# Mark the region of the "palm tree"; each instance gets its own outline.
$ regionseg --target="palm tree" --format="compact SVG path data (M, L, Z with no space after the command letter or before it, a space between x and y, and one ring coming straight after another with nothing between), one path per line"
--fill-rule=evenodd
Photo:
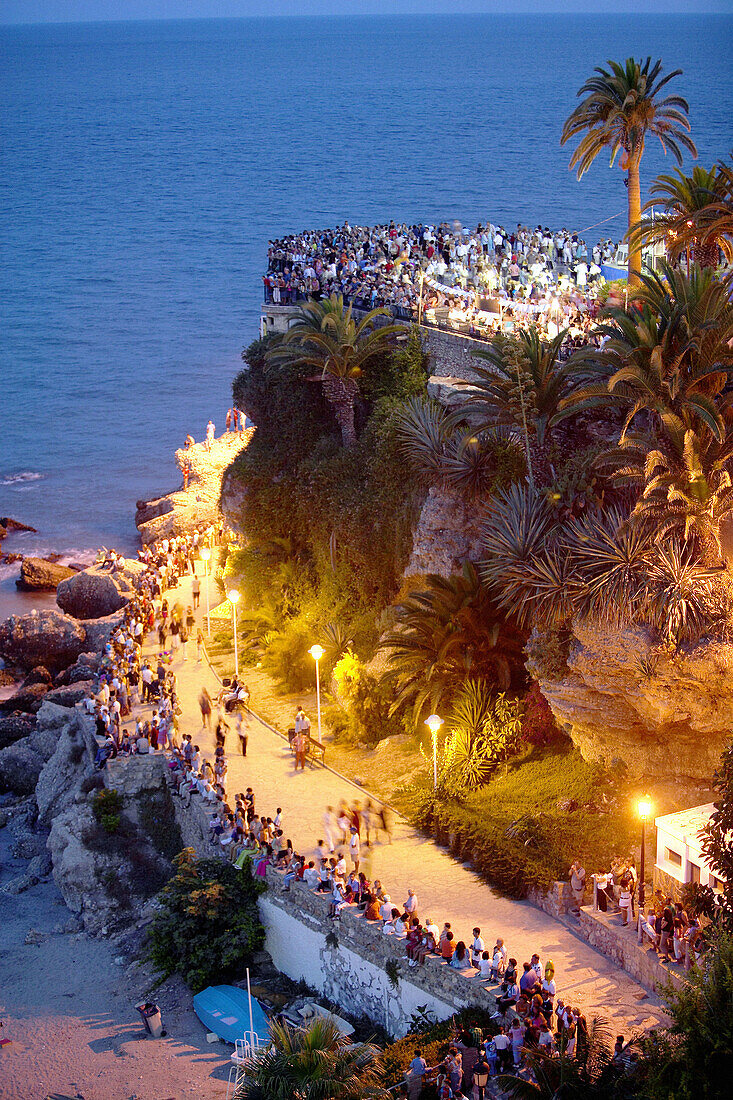
M579 180L603 149L610 150L611 166L620 152L620 167L628 174L628 230L630 234L641 218L640 164L648 134L658 137L665 151L668 147L680 165L683 159L682 147L697 157L695 144L689 136L688 102L680 96L659 97L662 89L683 70L676 69L661 79L662 65L649 57L643 62L628 57L624 66L609 60L607 69L598 66L594 71L597 75L587 80L578 93L583 99L566 121L562 131L561 145L582 134L568 167L576 167ZM641 271L641 242L629 238L628 280L630 287L638 285Z
M588 1023L587 1036L582 1049L578 1043L578 1057L570 1057L562 1049L556 1056L537 1049L525 1048L526 1061L532 1073L532 1080L503 1074L497 1080L504 1094L513 1100L616 1100L633 1095L627 1069L623 1063L614 1062L610 1025L603 1017L595 1017Z
M475 351L474 356L489 361L490 368L473 367L478 379L467 388L465 404L452 415L453 422L468 414L479 430L511 425L520 430L524 437L528 469L531 482L548 483L553 477L547 454L552 438L552 429L563 417L559 408L577 383L573 367L559 358L566 331L562 331L549 343L543 340L535 327L520 332L516 340L499 335L488 349Z
M506 623L497 614L472 565L466 562L462 574L448 579L430 573L426 578L426 589L411 593L393 608L396 623L380 640L380 649L387 651L387 667L383 677L396 690L392 713L410 706L415 727L427 705L433 711L446 707L468 679L481 680L505 690L523 667L522 648L526 637L510 621Z
M272 1045L249 1060L237 1085L233 1100L387 1100L388 1095L381 1085L382 1078L378 1049L367 1043L352 1043L342 1035L335 1022L317 1017L306 1026L295 1029L284 1023L272 1022L270 1026Z
M717 167L719 176L718 183L718 195L705 212L704 225L702 213L698 216L700 241L704 244L709 240L715 240L723 251L727 259L732 259L733 225L733 164L729 165L719 161Z
M321 382L325 398L332 408L341 432L344 446L351 446L356 440L354 417L355 404L359 393L358 379L366 362L376 355L386 353L391 347L392 337L406 331L404 326L390 324L377 326L378 318L392 316L387 308L373 309L359 321L353 318L351 304L345 309L342 294L333 294L330 298L320 301L308 301L300 307L288 332L271 347L267 354L268 363L288 363L294 367L316 367L320 372L317 380Z
M645 244L664 242L671 261L678 261L683 254L702 267L717 267L720 250L727 260L733 260L733 241L725 233L719 217L719 205L726 202L726 192L730 187L722 167L717 164L708 169L696 165L689 176L676 169L674 175L659 175L649 191L652 197L643 209L643 213L661 206L663 212L651 221L645 220L639 223L632 232L633 239Z
M654 431L662 431L667 419L682 421L684 426L722 440L731 399L726 389L733 365L733 307L729 298L730 284L716 278L713 270L694 267L689 274L664 262L661 271L642 274L636 303L627 310L614 308L598 330L606 339L602 349L588 348L574 356L570 363L582 365L587 375L596 377L597 382L580 388L563 401L563 408L576 411L601 404L615 405L625 411L621 440L641 412L651 417Z

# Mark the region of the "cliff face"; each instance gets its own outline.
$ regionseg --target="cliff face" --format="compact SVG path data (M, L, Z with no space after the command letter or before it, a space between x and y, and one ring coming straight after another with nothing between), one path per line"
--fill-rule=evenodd
M405 571L406 576L434 573L446 578L461 572L465 559L475 562L481 558L481 518L459 493L449 489L434 487L429 490L413 535L413 545L411 555Z
M608 765L619 761L625 764L632 779L664 784L681 796L696 796L709 787L710 779L733 728L733 646L708 640L683 653L673 654L653 644L648 632L638 628L615 629L588 622L574 624L566 675L547 670L541 657L542 641L535 634L530 642L529 672L537 679L557 721L570 735L586 759Z

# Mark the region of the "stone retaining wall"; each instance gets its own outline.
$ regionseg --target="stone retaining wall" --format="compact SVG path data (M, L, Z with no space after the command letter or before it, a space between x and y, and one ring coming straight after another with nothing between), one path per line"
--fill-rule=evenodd
M624 928L612 923L607 915L587 907L580 910L580 934L593 947L612 960L641 985L652 991L660 991L670 981L678 988L683 988L685 980L679 972L665 967L658 961L657 955L646 946L636 943L636 926Z
M267 879L268 891L260 900L261 918L266 930L266 948L278 970L296 981L303 980L352 1017L365 1016L382 1026L392 1037L401 1037L409 1031L411 1016L423 1005L442 1020L461 1009L474 1006L495 1012L495 985L488 987L475 978L454 969L435 956L428 957L424 965L410 968L406 959L404 940L383 934L381 922L369 922L355 909L346 907L334 921L328 917L330 895L314 893L304 883L293 883L289 892L285 888L282 873L268 868Z

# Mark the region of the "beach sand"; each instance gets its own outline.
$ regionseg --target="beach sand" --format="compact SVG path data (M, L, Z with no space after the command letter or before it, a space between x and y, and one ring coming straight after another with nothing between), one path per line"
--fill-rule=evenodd
M11 1040L0 1048L0 1099L5 1100L178 1100L189 1097L224 1098L232 1048L222 1043L207 1044L205 1030L192 1011L190 993L178 978L167 982L153 994L162 1012L167 1038L147 1039L134 1003L143 1000L151 982L150 971L141 971L118 943L92 939L83 933L61 934L52 931L72 917L51 879L11 898L0 891L0 1040ZM12 837L8 828L0 829L0 885L26 870L27 861L11 858ZM24 943L31 928L47 937L38 945Z

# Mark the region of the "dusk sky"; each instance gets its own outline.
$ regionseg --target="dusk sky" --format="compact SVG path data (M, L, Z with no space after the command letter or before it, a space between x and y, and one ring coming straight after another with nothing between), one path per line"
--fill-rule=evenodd
M417 13L538 12L656 13L675 12L689 13L718 12L733 13L733 0L4 0L0 6L0 23L72 22L106 20L165 19L257 16L392 14Z

